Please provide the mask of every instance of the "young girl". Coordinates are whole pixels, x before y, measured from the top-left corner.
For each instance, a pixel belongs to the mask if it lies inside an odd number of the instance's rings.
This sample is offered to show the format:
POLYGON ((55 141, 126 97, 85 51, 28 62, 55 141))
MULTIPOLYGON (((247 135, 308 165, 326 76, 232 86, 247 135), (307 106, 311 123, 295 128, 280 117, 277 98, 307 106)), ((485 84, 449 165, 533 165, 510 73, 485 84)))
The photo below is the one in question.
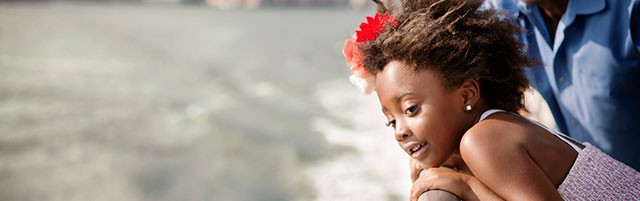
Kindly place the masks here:
POLYGON ((405 0, 399 9, 376 0, 379 12, 361 25, 354 38, 347 40, 343 51, 352 72, 351 80, 366 93, 376 91, 389 126, 394 129, 395 137, 402 149, 428 170, 414 184, 410 199, 415 200, 421 193, 431 189, 438 189, 448 191, 465 200, 640 200, 640 173, 610 157, 588 143, 581 144, 562 134, 548 130, 539 124, 517 114, 523 107, 523 91, 529 86, 522 68, 533 64, 523 51, 523 46, 515 37, 520 30, 502 15, 494 10, 480 8, 482 2, 477 0, 405 0))

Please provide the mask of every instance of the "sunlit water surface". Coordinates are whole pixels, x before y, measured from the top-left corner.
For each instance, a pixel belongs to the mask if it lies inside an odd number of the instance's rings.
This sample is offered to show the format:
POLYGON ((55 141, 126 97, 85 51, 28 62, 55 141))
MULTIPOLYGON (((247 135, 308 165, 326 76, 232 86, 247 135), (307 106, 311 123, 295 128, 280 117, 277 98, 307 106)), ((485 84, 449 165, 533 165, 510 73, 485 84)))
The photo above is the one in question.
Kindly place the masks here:
POLYGON ((350 37, 360 21, 373 10, 321 9, 279 9, 222 11, 204 7, 168 5, 78 4, 6 4, 0 4, 0 200, 74 201, 129 200, 266 200, 406 200, 409 189, 407 158, 396 145, 390 129, 386 128, 375 96, 362 96, 348 81, 348 70, 340 53, 344 39, 350 37))

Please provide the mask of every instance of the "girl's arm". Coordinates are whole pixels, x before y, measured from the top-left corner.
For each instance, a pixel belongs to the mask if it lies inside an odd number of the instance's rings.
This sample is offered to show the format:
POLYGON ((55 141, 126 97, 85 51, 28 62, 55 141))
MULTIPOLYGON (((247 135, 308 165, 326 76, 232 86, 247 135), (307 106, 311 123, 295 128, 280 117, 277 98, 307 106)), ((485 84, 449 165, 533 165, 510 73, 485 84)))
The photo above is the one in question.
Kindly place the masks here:
MULTIPOLYGON (((525 135, 518 133, 518 128, 510 129, 506 126, 497 126, 489 124, 482 126, 476 126, 465 134, 460 145, 460 152, 467 165, 477 179, 475 179, 500 197, 507 200, 562 200, 562 199, 556 188, 531 157, 524 145, 527 141, 525 135)), ((481 200, 485 200, 480 194, 476 193, 481 200)), ((476 181, 470 180, 471 185, 476 181)), ((539 147, 541 150, 545 147, 539 147)))

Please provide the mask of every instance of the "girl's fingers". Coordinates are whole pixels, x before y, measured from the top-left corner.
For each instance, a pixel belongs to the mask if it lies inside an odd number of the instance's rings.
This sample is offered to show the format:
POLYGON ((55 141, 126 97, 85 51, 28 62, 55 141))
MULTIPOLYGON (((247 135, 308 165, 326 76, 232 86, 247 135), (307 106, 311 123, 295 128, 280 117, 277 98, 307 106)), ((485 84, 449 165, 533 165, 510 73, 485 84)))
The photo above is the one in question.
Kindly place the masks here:
POLYGON ((412 182, 415 182, 418 178, 420 174, 420 173, 423 169, 419 162, 412 158, 411 160, 410 158, 410 168, 411 178, 412 182))
POLYGON ((444 190, 456 194, 461 193, 460 190, 465 188, 461 185, 466 185, 462 180, 459 174, 453 170, 448 168, 431 168, 422 170, 419 177, 413 184, 410 195, 410 201, 417 201, 420 196, 425 192, 429 190, 436 189, 444 190))
MULTIPOLYGON (((417 201, 418 197, 429 189, 431 182, 427 177, 429 176, 423 174, 429 174, 427 173, 423 173, 421 177, 420 177, 413 183, 410 195, 410 200, 413 201, 417 201)), ((426 172, 428 170, 423 170, 423 172, 426 172)))

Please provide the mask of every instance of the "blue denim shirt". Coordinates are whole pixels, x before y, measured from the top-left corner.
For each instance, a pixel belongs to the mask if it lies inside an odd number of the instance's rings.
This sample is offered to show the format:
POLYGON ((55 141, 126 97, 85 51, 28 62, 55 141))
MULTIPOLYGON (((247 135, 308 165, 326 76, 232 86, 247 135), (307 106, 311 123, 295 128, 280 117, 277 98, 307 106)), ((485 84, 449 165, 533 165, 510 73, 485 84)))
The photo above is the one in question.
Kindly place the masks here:
POLYGON ((545 24, 541 11, 537 6, 513 0, 487 0, 486 5, 508 10, 510 14, 516 17, 518 23, 527 30, 522 36, 523 42, 527 45, 529 54, 542 62, 544 66, 531 68, 527 70, 531 85, 536 88, 548 103, 560 131, 580 141, 589 142, 615 158, 640 171, 640 13, 638 0, 570 0, 567 9, 559 22, 553 41, 545 24))

